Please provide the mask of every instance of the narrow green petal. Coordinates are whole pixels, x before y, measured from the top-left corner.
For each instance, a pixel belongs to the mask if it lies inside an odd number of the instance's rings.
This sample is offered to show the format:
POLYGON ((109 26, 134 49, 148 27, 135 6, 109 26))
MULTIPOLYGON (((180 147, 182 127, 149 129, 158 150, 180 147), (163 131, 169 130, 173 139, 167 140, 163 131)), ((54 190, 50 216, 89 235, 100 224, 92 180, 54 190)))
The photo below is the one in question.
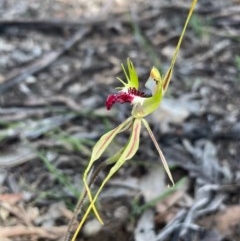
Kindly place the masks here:
POLYGON ((127 84, 125 82, 125 86, 130 82, 130 79, 126 70, 123 64, 121 64, 122 69, 124 73, 127 80, 127 84))
MULTIPOLYGON (((121 79, 122 78, 117 77, 117 81, 118 79, 124 86, 125 88, 127 84, 121 79)), ((117 87, 117 89, 121 88, 123 87, 117 87)))
POLYGON ((135 68, 132 61, 128 58, 127 60, 127 64, 130 78, 129 87, 138 89, 139 85, 138 76, 135 68))

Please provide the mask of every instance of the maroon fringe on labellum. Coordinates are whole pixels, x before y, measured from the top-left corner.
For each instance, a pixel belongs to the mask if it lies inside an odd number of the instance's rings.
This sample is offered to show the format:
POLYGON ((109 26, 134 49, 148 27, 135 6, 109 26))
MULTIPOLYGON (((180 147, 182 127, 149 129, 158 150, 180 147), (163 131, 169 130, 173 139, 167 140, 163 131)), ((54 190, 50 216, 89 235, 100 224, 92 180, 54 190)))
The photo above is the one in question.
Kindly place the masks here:
POLYGON ((106 106, 107 110, 110 110, 115 103, 118 102, 122 104, 127 102, 132 103, 132 102, 136 96, 145 97, 145 94, 143 92, 139 91, 135 88, 129 88, 127 92, 123 91, 119 91, 118 93, 109 95, 107 98, 106 102, 106 106))

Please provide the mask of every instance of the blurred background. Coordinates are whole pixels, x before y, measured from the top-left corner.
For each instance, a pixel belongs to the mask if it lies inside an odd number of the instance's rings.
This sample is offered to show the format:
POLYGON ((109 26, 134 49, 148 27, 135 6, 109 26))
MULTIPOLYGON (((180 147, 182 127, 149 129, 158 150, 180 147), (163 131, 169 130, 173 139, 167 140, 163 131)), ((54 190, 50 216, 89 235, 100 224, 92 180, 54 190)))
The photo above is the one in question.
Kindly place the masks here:
MULTIPOLYGON (((187 15, 191 1, 155 0, 91 0, 0 0, 0 235, 1 241, 52 240, 62 240, 82 188, 82 175, 89 159, 93 145, 102 134, 116 126, 131 114, 131 106, 116 104, 110 112, 105 109, 105 99, 119 84, 115 77, 123 77, 121 63, 130 57, 138 71, 142 90, 152 65, 158 66, 163 76, 167 69, 187 15)), ((99 209, 105 222, 103 227, 91 216, 79 236, 79 240, 156 241, 171 240, 240 241, 240 109, 240 0, 223 1, 203 0, 198 3, 184 38, 167 95, 160 108, 147 118, 171 168, 176 185, 172 190, 166 186, 170 183, 163 169, 157 153, 146 131, 142 131, 140 148, 133 160, 129 160, 105 188, 98 202, 99 209)), ((128 134, 123 134, 116 139, 105 157, 115 153, 127 140, 128 134)), ((106 174, 107 170, 101 172, 92 189, 96 190, 106 174)))

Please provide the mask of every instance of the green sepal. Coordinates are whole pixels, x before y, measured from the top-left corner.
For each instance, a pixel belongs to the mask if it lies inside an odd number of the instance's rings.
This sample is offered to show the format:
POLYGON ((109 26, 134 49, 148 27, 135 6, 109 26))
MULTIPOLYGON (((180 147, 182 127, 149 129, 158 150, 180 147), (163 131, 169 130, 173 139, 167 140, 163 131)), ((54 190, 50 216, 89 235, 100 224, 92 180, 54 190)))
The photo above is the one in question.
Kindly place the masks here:
POLYGON ((121 167, 125 162, 133 157, 136 153, 139 147, 140 134, 141 128, 141 119, 134 119, 133 122, 132 128, 132 132, 128 142, 123 150, 119 150, 121 151, 116 155, 120 154, 120 156, 118 160, 114 160, 115 164, 113 166, 110 170, 108 174, 103 181, 97 192, 94 197, 90 196, 90 204, 84 215, 77 228, 72 239, 73 240, 75 240, 79 231, 80 231, 90 212, 95 207, 95 203, 100 193, 105 185, 109 180, 121 167))
MULTIPOLYGON (((129 128, 133 120, 133 117, 130 117, 127 119, 117 127, 103 135, 98 141, 93 148, 91 158, 87 167, 84 173, 83 177, 83 181, 89 198, 90 202, 92 202, 92 197, 90 189, 88 185, 87 180, 88 174, 91 169, 96 161, 100 158, 103 153, 113 140, 114 139, 116 135, 129 128)), ((93 210, 96 216, 100 223, 104 223, 103 222, 94 204, 93 206, 93 210)))

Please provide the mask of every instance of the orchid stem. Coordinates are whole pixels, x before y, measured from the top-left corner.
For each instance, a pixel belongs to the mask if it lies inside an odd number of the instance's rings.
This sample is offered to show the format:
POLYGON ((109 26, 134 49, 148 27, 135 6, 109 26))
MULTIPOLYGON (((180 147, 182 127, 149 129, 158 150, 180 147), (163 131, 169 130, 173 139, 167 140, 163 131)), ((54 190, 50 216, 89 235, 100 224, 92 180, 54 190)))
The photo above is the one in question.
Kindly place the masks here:
MULTIPOLYGON (((84 189, 81 196, 80 197, 74 211, 74 215, 70 221, 68 227, 66 234, 64 238, 64 241, 68 241, 72 239, 71 238, 70 236, 73 231, 74 222, 79 214, 80 213, 85 201, 86 201, 87 194, 87 190, 85 189, 84 189)), ((95 169, 93 173, 90 173, 91 179, 89 182, 89 187, 91 186, 96 179, 99 173, 104 167, 106 164, 107 163, 103 162, 95 169)))

